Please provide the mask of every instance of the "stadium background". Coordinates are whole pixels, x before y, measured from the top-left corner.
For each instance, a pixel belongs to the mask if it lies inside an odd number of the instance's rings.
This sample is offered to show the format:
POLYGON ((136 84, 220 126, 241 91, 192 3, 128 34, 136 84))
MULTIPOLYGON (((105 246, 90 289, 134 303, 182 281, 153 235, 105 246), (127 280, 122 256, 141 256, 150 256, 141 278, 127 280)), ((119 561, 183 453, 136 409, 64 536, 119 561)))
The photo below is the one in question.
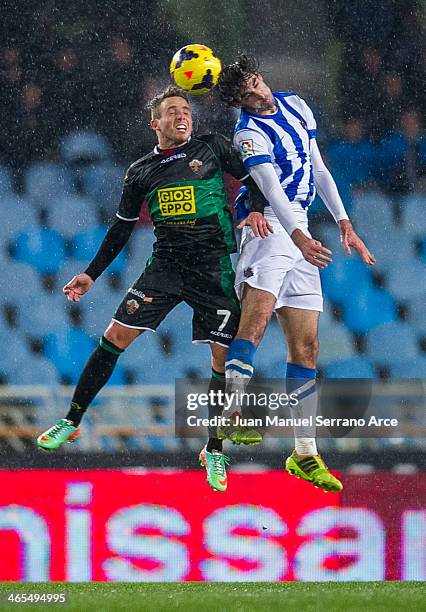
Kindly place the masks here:
MULTIPOLYGON (((1 203, 0 386, 0 543, 9 552, 0 562, 0 580, 375 580, 386 579, 425 580, 425 558, 424 421, 413 409, 425 407, 423 380, 426 376, 426 196, 426 141, 424 129, 424 2, 258 1, 215 2, 214 20, 208 2, 103 2, 101 13, 96 2, 4 2, 0 27, 0 199, 1 203), (345 492, 331 498, 280 472, 282 454, 291 448, 291 440, 269 439, 256 451, 233 449, 229 493, 220 496, 207 490, 202 471, 192 471, 201 440, 178 440, 173 437, 173 381, 178 377, 194 380, 209 375, 209 350, 190 345, 190 311, 183 304, 166 320, 158 334, 145 335, 124 354, 107 388, 88 413, 80 443, 53 456, 42 456, 34 450, 34 436, 64 413, 71 389, 123 292, 140 273, 153 242, 145 212, 128 246, 79 305, 67 304, 60 288, 91 259, 117 206, 124 168, 154 145, 145 102, 168 81, 168 64, 173 52, 187 42, 202 42, 214 48, 224 62, 232 61, 240 49, 257 55, 272 86, 298 91, 315 108, 321 147, 355 225, 379 261, 371 271, 357 261, 343 257, 336 228, 319 200, 311 209, 311 231, 336 253, 333 264, 322 276, 327 308, 321 318, 319 371, 323 377, 373 379, 381 393, 402 397, 394 407, 406 422, 407 437, 393 439, 329 439, 319 441, 329 464, 344 472, 345 492)), ((277 324, 273 320, 257 355, 258 375, 284 377, 285 353, 277 324)), ((235 118, 213 95, 194 100, 198 128, 230 132, 235 118)), ((231 195, 237 185, 227 184, 231 195)))

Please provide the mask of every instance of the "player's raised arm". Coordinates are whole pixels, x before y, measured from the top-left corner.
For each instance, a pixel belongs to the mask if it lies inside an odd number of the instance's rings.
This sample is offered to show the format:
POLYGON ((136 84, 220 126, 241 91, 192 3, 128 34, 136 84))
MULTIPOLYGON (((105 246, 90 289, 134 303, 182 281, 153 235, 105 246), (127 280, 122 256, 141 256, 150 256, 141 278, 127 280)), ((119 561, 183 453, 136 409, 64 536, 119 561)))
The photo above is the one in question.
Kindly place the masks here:
POLYGON ((85 271, 75 276, 64 286, 63 291, 69 301, 78 302, 84 294, 88 292, 96 280, 118 255, 127 243, 139 217, 140 204, 143 197, 143 193, 137 184, 137 174, 131 167, 126 175, 124 188, 116 218, 108 230, 96 254, 85 271))
POLYGON ((351 255, 351 247, 355 249, 363 261, 369 265, 373 265, 376 261, 362 240, 358 236, 353 228, 341 199, 335 182, 323 160, 315 138, 310 141, 310 149, 313 171, 315 188, 336 222, 339 226, 341 235, 341 240, 345 253, 351 255))

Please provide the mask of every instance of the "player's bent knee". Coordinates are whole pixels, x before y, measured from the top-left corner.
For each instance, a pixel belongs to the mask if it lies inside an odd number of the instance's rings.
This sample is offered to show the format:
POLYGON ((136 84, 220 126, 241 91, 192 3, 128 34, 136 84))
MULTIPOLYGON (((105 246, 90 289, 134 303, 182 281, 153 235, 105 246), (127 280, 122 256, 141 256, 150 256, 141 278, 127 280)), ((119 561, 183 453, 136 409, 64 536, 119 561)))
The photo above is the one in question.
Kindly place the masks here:
POLYGON ((141 334, 143 330, 134 329, 125 327, 115 322, 111 322, 104 334, 105 338, 116 346, 122 349, 126 348, 141 334))

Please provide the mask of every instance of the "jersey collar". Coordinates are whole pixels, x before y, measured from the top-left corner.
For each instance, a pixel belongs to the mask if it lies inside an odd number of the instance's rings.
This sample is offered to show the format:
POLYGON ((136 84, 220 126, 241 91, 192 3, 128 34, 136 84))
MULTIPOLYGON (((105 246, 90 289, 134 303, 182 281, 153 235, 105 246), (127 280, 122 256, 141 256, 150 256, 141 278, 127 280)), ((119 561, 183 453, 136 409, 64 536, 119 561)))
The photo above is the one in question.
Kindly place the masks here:
POLYGON ((173 155, 177 152, 184 149, 190 142, 191 141, 191 137, 190 135, 187 142, 182 145, 178 146, 179 147, 164 149, 160 149, 159 145, 156 145, 153 150, 155 154, 165 155, 170 156, 168 155, 173 155))

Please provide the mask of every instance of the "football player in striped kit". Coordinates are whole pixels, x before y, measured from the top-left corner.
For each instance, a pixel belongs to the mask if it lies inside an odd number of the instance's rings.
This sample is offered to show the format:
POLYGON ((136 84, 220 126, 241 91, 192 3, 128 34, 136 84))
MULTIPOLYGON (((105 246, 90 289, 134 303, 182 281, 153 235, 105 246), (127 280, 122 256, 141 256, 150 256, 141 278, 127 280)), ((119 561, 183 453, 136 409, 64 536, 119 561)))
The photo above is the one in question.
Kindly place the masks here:
MULTIPOLYGON (((323 303, 319 271, 332 262, 331 251, 310 236, 308 225, 308 209, 317 191, 340 228, 342 248, 350 256, 352 247, 367 265, 374 265, 375 259, 354 231, 333 179, 322 159, 316 140, 316 122, 312 111, 303 99, 291 92, 273 92, 265 82, 254 59, 242 54, 237 62, 224 68, 218 82, 219 93, 226 104, 242 109, 234 131, 234 146, 239 150, 245 166, 262 191, 268 203, 263 214, 273 228, 273 232, 263 239, 257 238, 249 228, 243 229, 240 256, 236 274, 236 289, 241 301, 242 311, 238 333, 229 348, 226 360, 226 375, 229 388, 244 389, 253 374, 254 353, 275 310, 289 346, 286 379, 288 393, 296 393, 299 401, 293 412, 294 417, 315 416, 317 407, 316 370, 318 350, 318 322, 323 303)), ((326 491, 340 491, 343 487, 340 481, 331 474, 317 451, 314 428, 295 428, 295 451, 286 461, 286 471, 310 482, 326 491)), ((230 437, 230 431, 222 432, 222 436, 230 437)))

